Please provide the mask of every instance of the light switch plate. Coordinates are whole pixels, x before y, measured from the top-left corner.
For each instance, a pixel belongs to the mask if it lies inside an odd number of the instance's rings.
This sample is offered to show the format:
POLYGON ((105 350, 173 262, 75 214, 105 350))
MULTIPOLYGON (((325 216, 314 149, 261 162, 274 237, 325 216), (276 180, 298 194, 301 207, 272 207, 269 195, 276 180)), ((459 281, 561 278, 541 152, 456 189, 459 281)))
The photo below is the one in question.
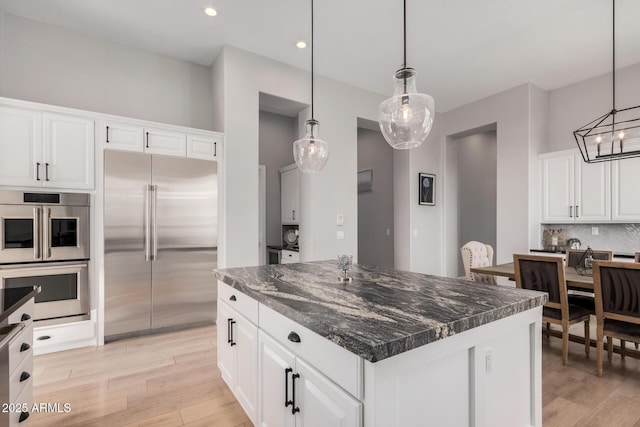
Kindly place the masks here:
POLYGON ((344 215, 342 214, 337 214, 336 221, 336 225, 340 226, 344 225, 344 215))
POLYGON ((599 227, 592 227, 592 235, 599 235, 599 227))

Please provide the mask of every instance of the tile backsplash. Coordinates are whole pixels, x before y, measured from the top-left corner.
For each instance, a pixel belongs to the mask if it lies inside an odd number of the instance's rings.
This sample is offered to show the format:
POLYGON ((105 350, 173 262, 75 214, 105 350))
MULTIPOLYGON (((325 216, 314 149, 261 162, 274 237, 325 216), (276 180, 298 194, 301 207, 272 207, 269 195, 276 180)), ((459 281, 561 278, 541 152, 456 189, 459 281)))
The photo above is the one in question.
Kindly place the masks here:
MULTIPOLYGON (((616 253, 627 253, 640 252, 640 224, 546 224, 542 226, 542 230, 553 229, 562 229, 566 238, 576 238, 580 240, 582 249, 589 246, 593 249, 612 250, 616 253), (598 235, 592 235, 592 227, 598 227, 598 235)), ((544 242, 541 242, 541 248, 544 248, 544 242)))

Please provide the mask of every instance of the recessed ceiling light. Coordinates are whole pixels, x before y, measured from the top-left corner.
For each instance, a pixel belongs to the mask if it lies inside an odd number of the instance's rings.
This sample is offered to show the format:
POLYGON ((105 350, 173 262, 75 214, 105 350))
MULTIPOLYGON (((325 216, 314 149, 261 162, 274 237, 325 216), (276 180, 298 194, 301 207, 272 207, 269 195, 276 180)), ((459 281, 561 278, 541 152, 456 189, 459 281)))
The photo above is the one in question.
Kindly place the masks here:
POLYGON ((207 7, 204 11, 208 16, 212 16, 212 17, 217 15, 217 11, 215 9, 211 7, 207 7))
POLYGON ((302 41, 298 41, 296 44, 296 48, 297 47, 301 49, 306 48, 307 45, 306 42, 302 41))

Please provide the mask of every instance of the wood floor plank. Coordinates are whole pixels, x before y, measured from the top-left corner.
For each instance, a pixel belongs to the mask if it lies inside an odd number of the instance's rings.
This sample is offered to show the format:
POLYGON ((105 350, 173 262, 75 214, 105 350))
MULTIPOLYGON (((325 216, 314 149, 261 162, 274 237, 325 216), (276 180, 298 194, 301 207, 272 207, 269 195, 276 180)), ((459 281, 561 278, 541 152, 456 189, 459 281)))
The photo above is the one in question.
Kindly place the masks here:
MULTIPOLYGON (((188 330, 134 338, 115 342, 96 348, 86 348, 34 357, 34 402, 71 403, 72 411, 68 414, 48 413, 34 414, 32 426, 66 426, 101 427, 131 426, 248 427, 252 424, 221 377, 216 358, 216 329, 214 325, 188 330)), ((543 376, 543 423, 544 427, 579 425, 627 425, 640 427, 640 379, 640 361, 629 357, 624 360, 615 354, 612 363, 606 362, 603 378, 597 377, 595 367, 595 351, 588 357, 584 355, 583 345, 570 343, 569 365, 563 366, 561 360, 561 340, 554 338, 543 338, 542 372, 543 376)))

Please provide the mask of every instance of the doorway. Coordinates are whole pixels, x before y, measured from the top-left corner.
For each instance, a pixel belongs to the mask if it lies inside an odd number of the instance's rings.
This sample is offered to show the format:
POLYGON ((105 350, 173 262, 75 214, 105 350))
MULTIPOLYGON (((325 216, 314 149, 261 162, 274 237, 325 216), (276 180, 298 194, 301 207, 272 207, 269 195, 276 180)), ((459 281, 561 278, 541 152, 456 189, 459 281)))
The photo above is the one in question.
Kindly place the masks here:
POLYGON ((447 232, 447 277, 464 277, 464 268, 460 254, 460 247, 469 241, 475 240, 491 245, 496 251, 497 219, 497 138, 495 124, 490 126, 447 138, 446 168, 447 186, 446 192, 447 232))

